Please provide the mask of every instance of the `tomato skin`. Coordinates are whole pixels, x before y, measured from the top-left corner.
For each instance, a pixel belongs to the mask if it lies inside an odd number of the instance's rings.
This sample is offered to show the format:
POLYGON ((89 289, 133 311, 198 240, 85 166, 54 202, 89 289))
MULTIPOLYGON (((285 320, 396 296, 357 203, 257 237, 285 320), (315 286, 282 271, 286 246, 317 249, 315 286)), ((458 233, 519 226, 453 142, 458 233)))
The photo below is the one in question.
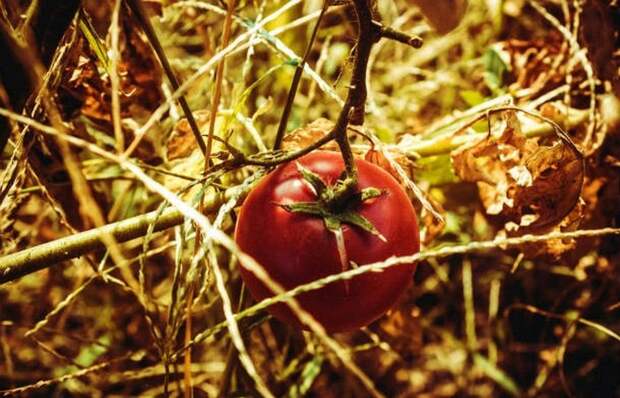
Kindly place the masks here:
MULTIPOLYGON (((321 218, 305 214, 290 212, 278 205, 317 200, 313 190, 300 174, 294 161, 282 165, 261 180, 246 199, 240 211, 236 226, 235 239, 242 250, 258 261, 273 279, 288 289, 343 271, 334 234, 327 230, 321 218)), ((419 229, 414 209, 406 194, 394 178, 380 168, 366 161, 358 159, 359 189, 374 187, 384 191, 383 195, 360 204, 358 212, 373 224, 388 242, 358 227, 343 224, 343 236, 349 260, 361 265, 384 260, 392 256, 410 255, 419 251, 419 229)), ((350 331, 369 324, 389 309, 411 282, 415 264, 403 264, 378 272, 365 273, 347 281, 339 281, 296 297, 302 306, 330 332, 350 331)), ((336 181, 344 169, 342 157, 339 152, 315 151, 296 161, 320 176, 329 186, 336 181)), ((241 266, 241 275, 254 299, 260 300, 274 295, 253 273, 241 266)), ((299 327, 300 323, 285 303, 270 307, 270 313, 285 322, 299 327)))

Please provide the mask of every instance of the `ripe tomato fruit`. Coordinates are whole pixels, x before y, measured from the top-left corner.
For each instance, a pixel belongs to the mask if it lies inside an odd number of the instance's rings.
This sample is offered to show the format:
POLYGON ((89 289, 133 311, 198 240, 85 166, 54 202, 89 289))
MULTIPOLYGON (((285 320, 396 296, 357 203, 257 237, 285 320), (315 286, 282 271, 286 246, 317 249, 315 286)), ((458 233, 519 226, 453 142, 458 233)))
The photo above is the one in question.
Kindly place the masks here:
MULTIPOLYGON (((259 262, 276 282, 289 289, 344 270, 335 233, 327 229, 322 217, 286 210, 283 205, 317 201, 317 196, 311 184, 303 177, 297 164, 319 176, 327 186, 334 184, 345 170, 340 152, 315 151, 293 162, 284 164, 262 179, 245 200, 239 214, 234 238, 242 250, 259 262)), ((357 204, 353 210, 372 224, 381 235, 381 237, 355 225, 342 224, 341 228, 344 245, 350 266, 362 265, 384 260, 392 256, 410 255, 419 251, 419 229, 414 209, 408 197, 396 180, 381 168, 364 160, 357 159, 359 189, 373 187, 382 191, 381 195, 357 204)), ((300 305, 330 332, 349 331, 369 324, 388 310, 412 281, 415 264, 403 264, 378 272, 368 272, 347 281, 339 281, 297 296, 300 305)), ((257 300, 273 296, 272 292, 250 271, 241 266, 240 273, 252 296, 257 300)), ((300 322, 285 303, 270 307, 271 314, 287 323, 301 327, 300 322)))

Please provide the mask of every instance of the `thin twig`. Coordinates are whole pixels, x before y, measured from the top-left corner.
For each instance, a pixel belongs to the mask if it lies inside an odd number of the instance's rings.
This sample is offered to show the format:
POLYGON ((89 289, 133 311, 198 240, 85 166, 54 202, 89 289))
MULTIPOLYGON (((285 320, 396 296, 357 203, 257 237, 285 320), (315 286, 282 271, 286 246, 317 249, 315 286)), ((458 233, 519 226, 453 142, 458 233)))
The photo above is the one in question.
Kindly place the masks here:
MULTIPOLYGON (((171 85, 176 92, 180 91, 181 86, 165 54, 165 52, 158 38, 142 4, 139 0, 127 0, 128 4, 138 19, 154 50, 169 80, 171 85)), ((207 148, 197 123, 192 113, 188 103, 183 94, 181 92, 177 97, 190 126, 191 130, 200 149, 206 158, 207 148)), ((137 134, 134 140, 130 145, 125 152, 125 156, 128 158, 138 145, 144 134, 148 130, 140 130, 141 134, 137 134)))
MULTIPOLYGON (((209 125, 205 155, 205 170, 208 170, 210 163, 210 158, 212 150, 214 131, 219 106, 221 99, 222 85, 226 62, 226 58, 224 57, 219 60, 216 70, 216 79, 213 91, 213 96, 211 105, 211 109, 209 117, 209 125)), ((228 0, 228 4, 226 18, 224 24, 224 29, 222 35, 222 47, 225 47, 229 44, 231 32, 231 28, 236 1, 234 0, 228 0)))
POLYGON ((423 40, 418 36, 413 36, 407 33, 394 29, 390 27, 386 27, 376 22, 374 23, 379 25, 381 37, 397 41, 404 44, 408 45, 414 48, 420 48, 423 44, 423 40))
POLYGON ((109 74, 111 86, 111 108, 114 134, 117 153, 122 154, 125 149, 125 142, 121 122, 120 85, 120 78, 118 68, 121 55, 119 47, 120 23, 119 23, 122 0, 116 0, 113 11, 110 29, 111 43, 110 67, 109 74))
POLYGON ((300 81, 308 58, 310 54, 323 18, 325 13, 329 7, 331 0, 324 0, 317 22, 316 22, 309 41, 306 47, 303 58, 298 62, 292 82, 289 90, 287 99, 279 123, 273 148, 277 150, 281 148, 282 143, 290 115, 300 81))

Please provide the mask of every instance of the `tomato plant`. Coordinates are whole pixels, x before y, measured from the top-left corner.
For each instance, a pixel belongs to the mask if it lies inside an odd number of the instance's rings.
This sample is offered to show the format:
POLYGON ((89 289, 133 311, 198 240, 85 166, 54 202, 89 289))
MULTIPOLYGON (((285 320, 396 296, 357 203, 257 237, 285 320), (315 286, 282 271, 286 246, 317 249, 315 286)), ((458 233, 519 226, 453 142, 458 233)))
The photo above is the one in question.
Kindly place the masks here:
MULTIPOLYGON (((408 197, 396 180, 381 168, 364 160, 356 159, 358 174, 358 189, 362 191, 374 187, 379 194, 352 202, 345 211, 351 211, 359 218, 371 224, 370 230, 346 221, 341 222, 339 241, 337 233, 330 229, 325 218, 302 211, 291 211, 295 204, 313 204, 318 200, 317 190, 309 181, 306 170, 328 187, 336 183, 344 170, 342 157, 338 152, 315 151, 293 162, 284 164, 262 179, 250 193, 240 211, 234 236, 241 249, 256 259, 277 282, 289 289, 344 270, 349 267, 381 261, 393 256, 411 255, 419 251, 419 231, 414 209, 408 197)), ((415 264, 403 264, 378 272, 368 272, 347 281, 339 281, 297 296, 301 306, 331 332, 352 330, 368 324, 378 318, 390 308, 410 283, 415 269, 415 264)), ((274 294, 252 273, 241 266, 241 275, 255 300, 261 300, 274 294)), ((290 324, 301 325, 286 304, 278 304, 270 309, 274 316, 290 324)))

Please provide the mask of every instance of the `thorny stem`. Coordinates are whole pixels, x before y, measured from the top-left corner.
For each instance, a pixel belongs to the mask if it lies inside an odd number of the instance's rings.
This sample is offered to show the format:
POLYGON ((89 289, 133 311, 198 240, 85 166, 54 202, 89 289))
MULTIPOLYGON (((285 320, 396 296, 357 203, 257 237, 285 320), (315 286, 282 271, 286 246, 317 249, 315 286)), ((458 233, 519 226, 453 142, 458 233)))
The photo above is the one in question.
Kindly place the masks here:
POLYGON ((423 43, 423 39, 417 36, 412 36, 404 32, 399 31, 394 29, 390 27, 386 27, 375 21, 372 22, 377 25, 381 31, 381 37, 391 39, 410 46, 414 48, 420 48, 423 43))

